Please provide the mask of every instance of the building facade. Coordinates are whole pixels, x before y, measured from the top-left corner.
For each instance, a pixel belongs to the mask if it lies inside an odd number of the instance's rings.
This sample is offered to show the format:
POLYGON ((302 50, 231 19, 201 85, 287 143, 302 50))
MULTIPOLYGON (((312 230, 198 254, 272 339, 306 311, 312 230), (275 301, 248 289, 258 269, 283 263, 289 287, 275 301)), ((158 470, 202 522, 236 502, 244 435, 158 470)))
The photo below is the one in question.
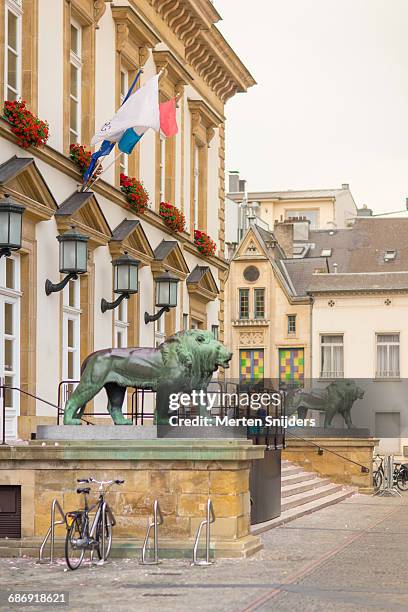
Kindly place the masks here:
POLYGON ((45 148, 20 148, 8 122, 0 118, 0 193, 25 206, 22 249, 9 258, 0 258, 0 377, 8 384, 32 395, 7 390, 7 438, 28 438, 39 422, 55 422, 55 409, 31 396, 37 396, 56 404, 59 381, 78 381, 81 361, 93 350, 113 346, 153 346, 178 330, 194 327, 212 330, 224 339, 224 287, 228 267, 224 257, 225 226, 224 211, 224 180, 225 102, 254 84, 254 80, 217 29, 218 13, 209 0, 188 1, 124 0, 113 3, 101 0, 6 0, 0 3, 0 29, 3 48, 0 54, 0 101, 25 99, 30 110, 49 123, 50 136, 45 148), (120 156, 88 192, 80 192, 82 177, 69 157, 69 146, 74 142, 88 146, 93 133, 116 111, 140 67, 143 71, 139 85, 161 70, 159 85, 161 102, 177 96, 178 135, 165 139, 151 131, 146 134, 130 156, 120 156), (45 280, 60 281, 57 238, 73 225, 89 238, 88 271, 70 282, 63 291, 45 295, 45 280), (139 291, 117 309, 101 313, 101 299, 113 300, 113 273, 111 261, 125 252, 139 260, 139 291), (167 269, 179 278, 177 306, 155 323, 145 324, 143 314, 155 312, 155 277, 167 269), (120 190, 120 173, 140 179, 149 194, 149 209, 142 215, 133 214, 120 190), (158 213, 161 200, 175 204, 186 216, 186 231, 180 234, 168 230, 158 213), (202 256, 194 243, 194 229, 206 231, 218 245, 215 256, 202 256))

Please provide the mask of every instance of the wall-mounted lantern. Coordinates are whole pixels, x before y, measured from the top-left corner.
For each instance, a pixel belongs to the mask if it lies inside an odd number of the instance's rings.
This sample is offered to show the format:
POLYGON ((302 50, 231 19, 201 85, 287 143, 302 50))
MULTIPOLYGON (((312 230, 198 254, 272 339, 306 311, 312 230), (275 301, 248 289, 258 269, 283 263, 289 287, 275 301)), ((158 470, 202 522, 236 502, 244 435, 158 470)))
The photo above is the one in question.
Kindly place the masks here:
POLYGON ((0 257, 4 256, 9 257, 12 251, 16 251, 21 248, 22 232, 22 216, 26 208, 10 199, 9 195, 6 195, 0 202, 0 257))
POLYGON ((156 284, 156 307, 161 308, 161 310, 154 315, 150 315, 145 311, 144 320, 146 324, 150 322, 157 321, 165 312, 169 312, 171 308, 177 307, 177 288, 179 279, 167 271, 155 278, 156 284))
POLYGON ((48 296, 50 293, 61 291, 71 279, 77 279, 79 274, 87 273, 87 268, 88 250, 87 245, 89 237, 78 232, 73 225, 70 230, 57 237, 59 244, 59 272, 67 275, 61 282, 54 284, 47 279, 45 285, 45 291, 48 296))
POLYGON ((122 256, 112 261, 112 263, 114 270, 114 293, 120 296, 113 302, 109 302, 103 298, 101 301, 101 309, 103 313, 107 310, 111 310, 115 308, 125 299, 129 299, 130 295, 138 292, 138 267, 140 262, 129 255, 126 251, 122 256))

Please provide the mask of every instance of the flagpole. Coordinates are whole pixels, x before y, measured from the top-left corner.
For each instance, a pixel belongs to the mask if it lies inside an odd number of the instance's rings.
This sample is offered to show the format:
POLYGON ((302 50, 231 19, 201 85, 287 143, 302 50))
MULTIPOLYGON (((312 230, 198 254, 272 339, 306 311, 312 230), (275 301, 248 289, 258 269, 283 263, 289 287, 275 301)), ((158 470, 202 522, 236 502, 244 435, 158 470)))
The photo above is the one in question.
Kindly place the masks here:
POLYGON ((105 172, 114 164, 115 164, 117 160, 121 157, 122 153, 121 151, 120 153, 115 156, 115 157, 105 169, 90 183, 88 187, 89 189, 93 186, 96 181, 100 179, 105 172))

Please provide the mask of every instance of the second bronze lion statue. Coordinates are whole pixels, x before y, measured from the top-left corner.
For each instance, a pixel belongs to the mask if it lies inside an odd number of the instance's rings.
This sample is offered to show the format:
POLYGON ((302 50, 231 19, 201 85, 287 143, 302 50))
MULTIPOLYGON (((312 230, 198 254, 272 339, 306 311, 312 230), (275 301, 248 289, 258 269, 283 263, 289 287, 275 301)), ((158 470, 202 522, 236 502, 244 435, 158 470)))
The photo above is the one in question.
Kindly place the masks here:
POLYGON ((218 367, 228 368, 232 355, 219 341, 215 340, 211 332, 200 330, 188 330, 174 335, 156 348, 130 348, 104 349, 91 354, 82 364, 80 382, 66 404, 64 412, 64 425, 80 425, 86 404, 97 395, 101 389, 105 388, 108 398, 108 410, 115 425, 130 425, 131 421, 125 418, 122 413, 122 406, 127 387, 157 390, 156 403, 157 423, 166 423, 168 416, 168 400, 171 393, 205 390, 218 367))

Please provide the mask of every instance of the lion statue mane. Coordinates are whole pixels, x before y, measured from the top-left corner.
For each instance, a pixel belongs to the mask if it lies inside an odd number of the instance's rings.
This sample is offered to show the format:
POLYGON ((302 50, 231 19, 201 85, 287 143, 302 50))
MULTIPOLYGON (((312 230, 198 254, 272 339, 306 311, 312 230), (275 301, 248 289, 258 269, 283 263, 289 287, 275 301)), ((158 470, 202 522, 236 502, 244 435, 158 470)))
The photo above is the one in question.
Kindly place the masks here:
POLYGON ((132 423, 122 415, 122 406, 127 387, 149 389, 157 392, 156 401, 156 410, 158 422, 167 422, 169 397, 171 393, 198 391, 206 389, 214 373, 219 367, 228 368, 232 355, 209 331, 199 330, 190 330, 177 333, 156 348, 113 348, 96 351, 87 357, 81 366, 81 380, 64 407, 64 425, 80 425, 86 404, 97 395, 101 389, 105 388, 108 398, 108 409, 113 421, 118 426, 132 423))
POLYGON ((347 380, 345 379, 331 382, 323 389, 313 389, 309 392, 302 390, 298 390, 293 393, 289 392, 286 402, 289 413, 297 412, 299 417, 303 419, 306 417, 308 410, 319 410, 325 412, 324 427, 330 427, 333 419, 336 414, 340 414, 343 418, 348 428, 354 427, 351 418, 351 410, 355 401, 364 398, 364 390, 359 387, 354 380, 347 380))

